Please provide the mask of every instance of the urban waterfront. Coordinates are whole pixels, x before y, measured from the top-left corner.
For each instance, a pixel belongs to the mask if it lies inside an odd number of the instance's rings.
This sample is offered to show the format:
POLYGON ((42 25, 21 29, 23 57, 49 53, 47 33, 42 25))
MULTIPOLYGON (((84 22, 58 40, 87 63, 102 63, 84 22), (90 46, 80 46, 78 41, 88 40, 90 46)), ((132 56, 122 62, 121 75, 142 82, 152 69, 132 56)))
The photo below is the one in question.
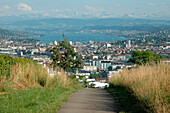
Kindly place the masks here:
MULTIPOLYGON (((127 39, 127 38, 114 35, 98 34, 65 34, 65 37, 69 39, 68 40, 72 41, 73 42, 80 42, 85 43, 91 40, 92 41, 99 42, 103 42, 116 41, 120 40, 122 41, 127 39)), ((63 39, 62 32, 61 34, 49 33, 45 33, 47 34, 43 34, 43 36, 37 37, 30 37, 30 39, 36 39, 40 40, 40 43, 50 43, 56 41, 62 41, 63 39)))

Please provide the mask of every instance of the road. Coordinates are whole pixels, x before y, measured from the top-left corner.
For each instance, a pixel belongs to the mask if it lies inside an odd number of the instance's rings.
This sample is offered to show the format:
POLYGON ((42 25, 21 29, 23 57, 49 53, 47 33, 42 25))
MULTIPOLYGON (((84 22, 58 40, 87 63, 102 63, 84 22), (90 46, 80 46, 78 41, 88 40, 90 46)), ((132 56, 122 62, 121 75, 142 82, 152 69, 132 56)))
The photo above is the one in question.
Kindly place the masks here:
POLYGON ((88 89, 84 89, 80 90, 72 95, 68 100, 62 107, 59 112, 60 113, 117 113, 118 111, 117 106, 116 108, 116 103, 115 103, 113 98, 106 90, 102 89, 96 89, 86 88, 88 89))

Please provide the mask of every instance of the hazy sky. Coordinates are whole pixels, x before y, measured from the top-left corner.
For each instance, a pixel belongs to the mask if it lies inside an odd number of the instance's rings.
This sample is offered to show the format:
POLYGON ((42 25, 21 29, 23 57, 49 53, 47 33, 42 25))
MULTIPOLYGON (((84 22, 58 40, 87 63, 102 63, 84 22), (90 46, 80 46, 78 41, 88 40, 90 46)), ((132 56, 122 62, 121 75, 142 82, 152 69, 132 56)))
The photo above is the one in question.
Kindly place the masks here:
POLYGON ((170 0, 0 0, 0 17, 5 16, 17 16, 26 15, 32 18, 47 17, 53 17, 80 18, 90 18, 97 17, 101 18, 114 17, 120 17, 118 18, 124 17, 147 18, 161 18, 163 17, 167 19, 170 19, 170 0))

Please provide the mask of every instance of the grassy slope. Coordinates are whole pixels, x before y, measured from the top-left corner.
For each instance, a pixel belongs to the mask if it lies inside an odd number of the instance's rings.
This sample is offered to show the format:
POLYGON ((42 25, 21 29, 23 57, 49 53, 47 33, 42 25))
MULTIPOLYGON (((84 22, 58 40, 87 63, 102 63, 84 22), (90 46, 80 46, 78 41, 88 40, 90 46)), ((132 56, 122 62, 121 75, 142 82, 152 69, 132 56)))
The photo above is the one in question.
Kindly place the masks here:
POLYGON ((62 105, 72 93, 73 93, 78 89, 82 88, 82 86, 79 82, 72 78, 67 76, 65 72, 61 69, 55 68, 55 72, 53 77, 49 76, 47 72, 47 68, 43 68, 42 66, 37 64, 33 61, 28 59, 20 58, 13 58, 8 56, 2 55, 0 55, 0 109, 0 113, 13 113, 17 112, 22 113, 27 113, 34 112, 32 113, 47 112, 53 112, 51 113, 58 111, 62 105))
POLYGON ((170 75, 169 77, 170 69, 170 64, 160 64, 156 65, 152 65, 140 66, 137 68, 132 69, 128 70, 125 70, 117 76, 112 76, 110 80, 110 91, 113 95, 117 95, 116 97, 118 101, 118 102, 122 104, 122 109, 123 111, 136 113, 137 112, 154 112, 158 113, 160 112, 164 112, 164 113, 169 111, 170 99, 170 92, 169 87, 170 75))
POLYGON ((64 102, 67 101, 68 97, 74 92, 76 91, 75 89, 57 88, 53 89, 47 88, 32 88, 30 89, 24 89, 16 91, 11 91, 7 94, 0 95, 0 112, 7 113, 5 112, 12 113, 17 112, 24 113, 28 113, 32 112, 41 113, 51 112, 52 113, 58 111, 64 102))
MULTIPOLYGON (((138 103, 142 103, 140 102, 142 101, 138 100, 137 96, 135 96, 133 92, 129 90, 126 89, 126 87, 116 86, 106 89, 113 95, 115 101, 118 105, 119 111, 122 113, 144 113, 148 112, 144 109, 143 110, 143 106, 140 106, 142 105, 138 103)), ((148 106, 145 106, 145 108, 147 107, 148 109, 148 106)))

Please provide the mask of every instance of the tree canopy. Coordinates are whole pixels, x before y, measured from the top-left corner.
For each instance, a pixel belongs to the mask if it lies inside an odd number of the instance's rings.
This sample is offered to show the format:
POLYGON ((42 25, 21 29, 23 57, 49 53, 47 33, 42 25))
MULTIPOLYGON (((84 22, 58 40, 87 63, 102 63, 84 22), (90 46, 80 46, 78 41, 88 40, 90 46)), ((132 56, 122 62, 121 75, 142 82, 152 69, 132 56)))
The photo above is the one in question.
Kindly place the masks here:
POLYGON ((141 65, 141 64, 154 63, 152 62, 156 63, 160 61, 160 56, 157 54, 153 53, 150 51, 135 51, 132 53, 132 57, 133 58, 129 59, 128 63, 129 62, 135 63, 141 65))
POLYGON ((56 45, 54 42, 53 48, 49 51, 53 53, 52 57, 51 57, 53 61, 52 63, 54 66, 58 66, 62 68, 66 71, 71 70, 76 71, 74 70, 81 69, 82 67, 82 61, 77 52, 76 53, 74 47, 75 49, 75 47, 71 45, 71 44, 67 42, 67 37, 66 39, 63 33, 63 35, 64 41, 59 41, 59 44, 56 45))

